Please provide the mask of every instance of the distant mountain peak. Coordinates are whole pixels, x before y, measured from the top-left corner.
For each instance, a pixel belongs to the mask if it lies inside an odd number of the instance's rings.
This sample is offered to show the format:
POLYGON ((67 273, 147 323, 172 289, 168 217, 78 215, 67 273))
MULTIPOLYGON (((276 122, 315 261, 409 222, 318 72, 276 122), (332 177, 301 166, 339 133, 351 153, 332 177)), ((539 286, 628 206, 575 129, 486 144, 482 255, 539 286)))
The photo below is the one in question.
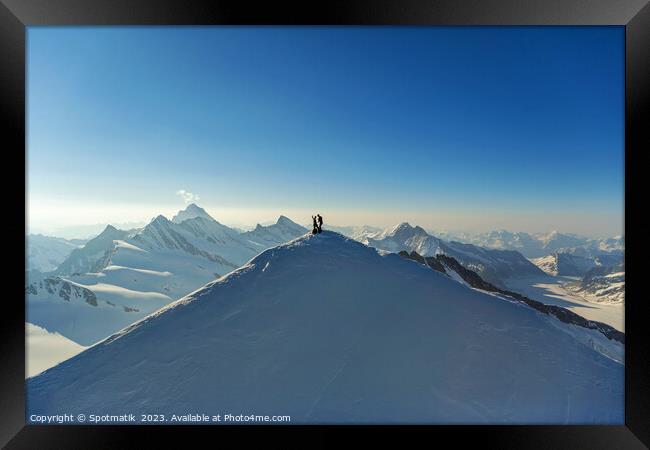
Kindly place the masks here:
POLYGON ((287 217, 281 214, 277 220, 276 224, 280 225, 281 224, 286 224, 293 225, 296 223, 287 217))
POLYGON ((189 211, 204 212, 205 214, 205 210, 194 203, 190 203, 185 209, 184 211, 189 211))
POLYGON ((105 228, 100 235, 102 235, 108 233, 112 233, 119 230, 117 228, 109 224, 105 227, 105 228))
POLYGON ((160 214, 159 213, 152 221, 152 223, 165 223, 169 221, 164 215, 160 214))
POLYGON ((403 222, 395 226, 393 230, 407 229, 411 229, 413 227, 407 222, 403 222))
POLYGON ((425 230, 421 227, 420 226, 416 226, 412 228, 420 234, 427 234, 425 230))
POLYGON ((116 235, 120 235, 119 239, 124 232, 109 224, 105 228, 102 232, 93 239, 97 239, 101 240, 105 238, 106 239, 117 239, 116 235))
POLYGON ((213 221, 216 221, 205 210, 194 203, 190 203, 185 209, 180 211, 173 217, 171 221, 175 223, 180 223, 186 220, 195 218, 199 217, 213 221))
POLYGON ((429 236, 428 234, 422 227, 418 226, 413 227, 407 222, 403 222, 396 226, 390 231, 389 236, 400 238, 404 238, 408 236, 420 236, 425 237, 429 236))
POLYGON ((258 223, 254 229, 243 233, 243 236, 254 241, 267 242, 268 245, 274 242, 286 242, 304 234, 307 230, 306 228, 294 222, 284 215, 280 215, 276 222, 265 226, 258 223))

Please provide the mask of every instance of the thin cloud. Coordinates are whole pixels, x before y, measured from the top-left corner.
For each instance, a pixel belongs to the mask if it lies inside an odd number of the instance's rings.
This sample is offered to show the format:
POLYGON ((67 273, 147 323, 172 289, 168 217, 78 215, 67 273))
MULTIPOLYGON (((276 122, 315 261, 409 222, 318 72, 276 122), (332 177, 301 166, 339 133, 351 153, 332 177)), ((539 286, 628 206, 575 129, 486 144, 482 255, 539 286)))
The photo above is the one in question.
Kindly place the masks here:
POLYGON ((179 190, 175 193, 182 198, 185 204, 188 204, 193 202, 197 202, 200 198, 199 196, 191 192, 184 190, 179 190))

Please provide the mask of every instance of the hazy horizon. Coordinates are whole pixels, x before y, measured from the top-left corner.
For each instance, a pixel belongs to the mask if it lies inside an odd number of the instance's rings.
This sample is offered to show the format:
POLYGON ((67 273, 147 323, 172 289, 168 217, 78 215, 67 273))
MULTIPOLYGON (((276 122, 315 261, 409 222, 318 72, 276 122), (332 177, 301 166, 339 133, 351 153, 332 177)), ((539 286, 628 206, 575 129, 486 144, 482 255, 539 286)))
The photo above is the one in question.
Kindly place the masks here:
MULTIPOLYGON (((242 216, 241 210, 227 210, 217 207, 211 207, 204 205, 201 201, 191 202, 201 207, 216 220, 228 226, 246 229, 252 229, 258 224, 266 225, 277 221, 278 217, 283 215, 302 225, 309 225, 311 218, 311 214, 320 213, 325 217, 325 229, 329 224, 336 227, 359 226, 372 226, 383 229, 389 228, 408 221, 412 226, 419 226, 433 232, 466 233, 479 233, 502 230, 513 232, 542 233, 548 233, 555 231, 566 234, 574 234, 592 238, 602 238, 623 235, 623 232, 615 234, 593 234, 577 232, 570 229, 560 229, 551 226, 550 222, 537 222, 541 225, 533 230, 518 229, 510 222, 505 226, 499 226, 497 221, 494 226, 490 226, 480 229, 470 229, 461 227, 466 222, 462 217, 456 216, 459 226, 448 226, 452 222, 436 221, 436 214, 431 214, 433 222, 426 220, 427 215, 423 213, 410 215, 406 214, 402 220, 392 221, 388 219, 372 223, 352 222, 345 222, 346 214, 330 216, 325 211, 276 211, 271 209, 250 211, 242 216), (260 216, 255 216, 256 212, 260 212, 260 216), (544 227, 545 223, 550 226, 544 227)), ((143 227, 156 217, 162 215, 170 219, 181 210, 186 208, 187 204, 163 208, 157 213, 149 214, 146 219, 138 220, 113 220, 95 221, 89 220, 76 223, 54 223, 47 226, 38 226, 27 229, 27 234, 41 234, 69 239, 74 238, 87 238, 97 234, 97 229, 110 225, 123 229, 138 228, 143 227), (93 229, 84 235, 84 230, 93 229)), ((541 216, 537 219, 542 220, 541 216)))
POLYGON ((479 232, 501 229, 534 233, 556 231, 594 237, 623 235, 624 205, 624 134, 623 119, 624 31, 622 27, 298 27, 191 27, 29 27, 27 33, 27 218, 29 231, 108 223, 145 222, 161 213, 170 218, 188 202, 196 202, 222 223, 245 226, 276 220, 281 213, 303 225, 318 211, 328 225, 389 227, 405 221, 432 230, 479 232))

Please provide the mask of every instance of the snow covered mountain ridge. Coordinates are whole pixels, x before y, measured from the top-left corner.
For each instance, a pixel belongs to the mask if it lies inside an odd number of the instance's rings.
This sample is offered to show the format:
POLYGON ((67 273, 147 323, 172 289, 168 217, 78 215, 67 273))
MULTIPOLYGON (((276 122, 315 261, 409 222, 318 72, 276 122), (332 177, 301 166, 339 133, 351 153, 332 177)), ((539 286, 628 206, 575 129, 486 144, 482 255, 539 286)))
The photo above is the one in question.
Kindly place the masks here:
POLYGON ((27 270, 36 270, 42 272, 48 272, 56 269, 69 255, 72 251, 83 246, 87 240, 81 239, 73 239, 71 240, 58 237, 45 236, 40 234, 31 234, 27 236, 27 270))
MULTIPOLYGON (((191 204, 170 219, 160 215, 142 228, 131 230, 119 230, 109 225, 97 236, 78 248, 69 248, 70 254, 51 272, 42 275, 36 272, 28 273, 29 282, 26 286, 30 319, 39 326, 85 345, 90 345, 114 331, 188 293, 204 284, 237 268, 262 251, 305 234, 308 230, 283 215, 268 226, 258 225, 250 231, 242 232, 221 224, 197 204, 191 204), (75 298, 71 303, 65 300, 68 284, 92 291, 97 299, 97 306, 86 303, 78 306, 75 298), (57 279, 66 280, 59 288, 47 290, 41 281, 48 278, 50 285, 57 279)), ((448 255, 499 288, 506 288, 502 281, 521 277, 545 275, 516 251, 480 248, 476 245, 445 241, 429 234, 421 227, 404 222, 384 231, 374 227, 330 227, 380 250, 395 253, 402 250, 415 251, 425 256, 448 255)), ((558 265, 564 271, 584 273, 599 262, 619 257, 607 254, 585 262, 579 248, 557 264, 556 259, 546 262, 536 261, 541 268, 555 276, 558 265), (562 261, 570 260, 581 264, 577 270, 562 261)), ((612 295, 605 301, 615 301, 623 298, 624 287, 619 278, 610 277, 599 280, 598 286, 585 287, 579 292, 612 295), (606 281, 612 283, 612 289, 603 287, 606 281)), ((559 239, 558 233, 550 233, 543 238, 546 243, 559 239)), ((606 244, 615 247, 615 240, 606 244)))
POLYGON ((449 242, 443 240, 429 234, 421 227, 417 226, 414 227, 405 222, 374 236, 365 239, 367 245, 389 252, 414 251, 423 256, 434 256, 441 254, 452 256, 466 267, 477 272, 485 279, 496 285, 501 285, 503 280, 508 278, 530 276, 544 276, 543 272, 536 266, 516 251, 508 250, 487 249, 470 244, 465 244, 453 241, 449 242))
POLYGON ((304 234, 308 231, 282 215, 274 225, 257 228, 254 232, 240 233, 218 222, 198 206, 191 204, 170 221, 160 214, 143 228, 135 230, 119 230, 109 225, 102 233, 71 253, 54 272, 43 274, 30 273, 26 291, 29 322, 86 346, 94 343, 125 326, 196 289, 206 283, 230 272, 264 250, 304 234), (74 286, 94 294, 95 304, 79 301, 76 297, 69 301, 67 291, 74 286))
POLYGON ((200 207, 193 203, 190 203, 185 209, 178 212, 171 220, 172 222, 176 223, 180 223, 186 220, 191 219, 198 217, 201 217, 208 220, 214 220, 204 209, 200 207))
MULTIPOLYGON (((398 254, 405 258, 411 259, 440 272, 447 274, 458 281, 467 283, 471 287, 484 291, 496 293, 502 295, 506 298, 515 300, 545 314, 552 316, 565 323, 571 324, 588 329, 597 330, 610 340, 619 341, 621 345, 625 343, 625 334, 604 323, 588 320, 577 314, 565 308, 553 305, 547 305, 514 292, 501 289, 483 280, 477 273, 467 269, 452 257, 440 253, 434 257, 423 257, 414 251, 410 253, 403 251, 398 254)), ((622 352, 613 357, 622 362, 623 356, 622 352)))
POLYGON ((53 415, 60 412, 118 414, 123 412, 171 414, 180 407, 210 415, 246 411, 258 414, 290 414, 293 423, 623 423, 623 366, 587 345, 589 339, 598 341, 599 332, 564 323, 522 304, 471 288, 437 271, 392 254, 382 256, 375 250, 331 231, 316 235, 307 235, 264 251, 240 268, 148 316, 68 360, 27 381, 28 412, 53 415))
POLYGON ((603 238, 589 238, 582 236, 554 231, 547 233, 537 233, 515 232, 504 230, 497 230, 483 233, 447 233, 443 234, 446 240, 454 240, 487 248, 518 251, 528 258, 540 258, 561 251, 580 248, 593 254, 612 253, 620 253, 624 251, 624 237, 618 236, 603 238))
POLYGON ((586 301, 600 303, 624 303, 625 299, 625 275, 624 264, 608 266, 597 266, 588 271, 580 282, 567 284, 567 288, 571 291, 583 297, 586 301))

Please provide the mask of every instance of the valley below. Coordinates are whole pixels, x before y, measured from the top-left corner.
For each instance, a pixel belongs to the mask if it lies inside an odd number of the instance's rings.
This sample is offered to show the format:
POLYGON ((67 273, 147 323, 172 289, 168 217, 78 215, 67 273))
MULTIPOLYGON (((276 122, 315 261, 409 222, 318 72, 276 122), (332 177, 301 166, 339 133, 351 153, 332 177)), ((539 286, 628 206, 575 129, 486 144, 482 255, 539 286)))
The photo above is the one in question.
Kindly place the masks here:
POLYGON ((618 330, 624 332, 624 316, 625 306, 623 302, 614 303, 600 302, 581 295, 570 288, 580 280, 576 277, 564 277, 542 276, 517 279, 508 279, 503 281, 509 289, 546 304, 564 307, 588 319, 605 323, 612 326, 618 330))

